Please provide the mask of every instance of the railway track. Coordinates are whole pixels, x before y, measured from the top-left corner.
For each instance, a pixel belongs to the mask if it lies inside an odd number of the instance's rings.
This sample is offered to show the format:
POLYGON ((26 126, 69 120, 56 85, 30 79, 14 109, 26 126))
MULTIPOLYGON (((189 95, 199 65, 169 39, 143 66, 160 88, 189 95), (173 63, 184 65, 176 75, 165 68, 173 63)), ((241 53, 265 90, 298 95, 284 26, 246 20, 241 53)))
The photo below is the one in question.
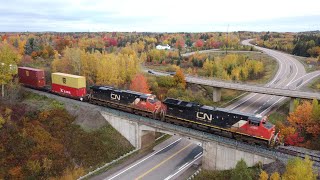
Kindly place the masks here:
POLYGON ((308 156, 314 163, 313 165, 319 168, 320 168, 320 152, 318 152, 310 150, 303 148, 296 147, 292 146, 281 146, 277 147, 276 151, 278 151, 278 152, 292 156, 303 158, 303 159, 307 157, 308 156))

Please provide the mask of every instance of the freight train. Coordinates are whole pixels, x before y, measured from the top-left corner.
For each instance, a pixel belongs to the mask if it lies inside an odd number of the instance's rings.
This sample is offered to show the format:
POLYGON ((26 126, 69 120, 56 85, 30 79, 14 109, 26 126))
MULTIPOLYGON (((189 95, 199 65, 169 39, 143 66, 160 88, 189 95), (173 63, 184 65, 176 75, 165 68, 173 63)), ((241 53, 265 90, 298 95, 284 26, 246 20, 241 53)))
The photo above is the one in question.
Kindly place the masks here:
POLYGON ((279 144, 279 133, 276 133, 275 126, 267 121, 267 117, 255 116, 255 115, 232 111, 224 108, 220 108, 202 105, 197 103, 184 101, 167 97, 163 102, 157 99, 155 95, 126 90, 117 89, 110 86, 90 86, 88 93, 86 90, 86 82, 85 77, 61 73, 52 73, 52 81, 51 88, 48 88, 45 83, 44 70, 22 67, 18 67, 18 72, 19 82, 28 87, 42 90, 46 90, 52 93, 84 101, 88 101, 90 103, 109 107, 131 113, 152 118, 156 120, 167 122, 227 137, 252 144, 264 145, 270 147, 279 144))

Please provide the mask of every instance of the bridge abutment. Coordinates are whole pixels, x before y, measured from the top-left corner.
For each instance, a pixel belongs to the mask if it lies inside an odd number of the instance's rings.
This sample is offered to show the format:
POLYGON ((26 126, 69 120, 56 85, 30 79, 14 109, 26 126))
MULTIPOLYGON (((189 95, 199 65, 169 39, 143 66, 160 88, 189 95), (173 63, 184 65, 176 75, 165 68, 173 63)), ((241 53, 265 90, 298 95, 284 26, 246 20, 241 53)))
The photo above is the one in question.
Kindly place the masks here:
POLYGON ((217 87, 213 87, 213 102, 219 102, 221 99, 221 88, 217 87))
POLYGON ((223 145, 217 142, 211 141, 209 142, 204 142, 203 145, 203 155, 202 164, 204 169, 211 170, 226 170, 235 168, 236 165, 239 160, 243 159, 247 164, 250 167, 260 162, 264 164, 267 164, 273 162, 274 160, 270 158, 264 157, 255 153, 243 151, 234 147, 230 147, 226 145, 223 145))

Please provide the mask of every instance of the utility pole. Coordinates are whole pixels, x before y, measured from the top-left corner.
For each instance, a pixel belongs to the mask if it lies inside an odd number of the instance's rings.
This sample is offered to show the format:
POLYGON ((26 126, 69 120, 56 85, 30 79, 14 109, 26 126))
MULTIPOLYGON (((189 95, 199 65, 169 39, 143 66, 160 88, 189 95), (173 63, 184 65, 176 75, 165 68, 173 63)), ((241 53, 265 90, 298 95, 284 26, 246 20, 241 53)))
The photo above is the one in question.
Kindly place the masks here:
POLYGON ((227 52, 228 46, 228 33, 229 25, 228 23, 227 30, 227 37, 226 50, 226 56, 228 52, 228 50, 227 52))

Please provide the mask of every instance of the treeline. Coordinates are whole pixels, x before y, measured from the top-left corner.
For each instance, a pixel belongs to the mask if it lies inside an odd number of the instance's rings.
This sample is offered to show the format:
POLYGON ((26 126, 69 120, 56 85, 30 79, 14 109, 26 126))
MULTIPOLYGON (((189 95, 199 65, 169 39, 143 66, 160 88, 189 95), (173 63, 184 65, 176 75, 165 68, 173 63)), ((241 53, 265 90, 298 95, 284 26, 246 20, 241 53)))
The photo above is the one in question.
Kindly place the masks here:
POLYGON ((122 86, 131 81, 134 75, 140 71, 140 63, 144 60, 145 56, 142 54, 139 58, 135 51, 128 47, 123 49, 117 53, 105 53, 107 52, 100 53, 99 51, 91 52, 86 52, 85 50, 78 48, 67 48, 63 52, 64 55, 61 57, 57 56, 52 63, 52 71, 55 72, 57 71, 67 73, 85 76, 89 85, 95 84, 102 85, 109 85, 117 87, 122 86))
POLYGON ((265 34, 261 35, 256 39, 254 43, 256 43, 260 46, 265 47, 272 49, 284 51, 295 55, 307 57, 319 57, 320 55, 320 33, 318 32, 302 33, 284 33, 266 32, 265 34))

